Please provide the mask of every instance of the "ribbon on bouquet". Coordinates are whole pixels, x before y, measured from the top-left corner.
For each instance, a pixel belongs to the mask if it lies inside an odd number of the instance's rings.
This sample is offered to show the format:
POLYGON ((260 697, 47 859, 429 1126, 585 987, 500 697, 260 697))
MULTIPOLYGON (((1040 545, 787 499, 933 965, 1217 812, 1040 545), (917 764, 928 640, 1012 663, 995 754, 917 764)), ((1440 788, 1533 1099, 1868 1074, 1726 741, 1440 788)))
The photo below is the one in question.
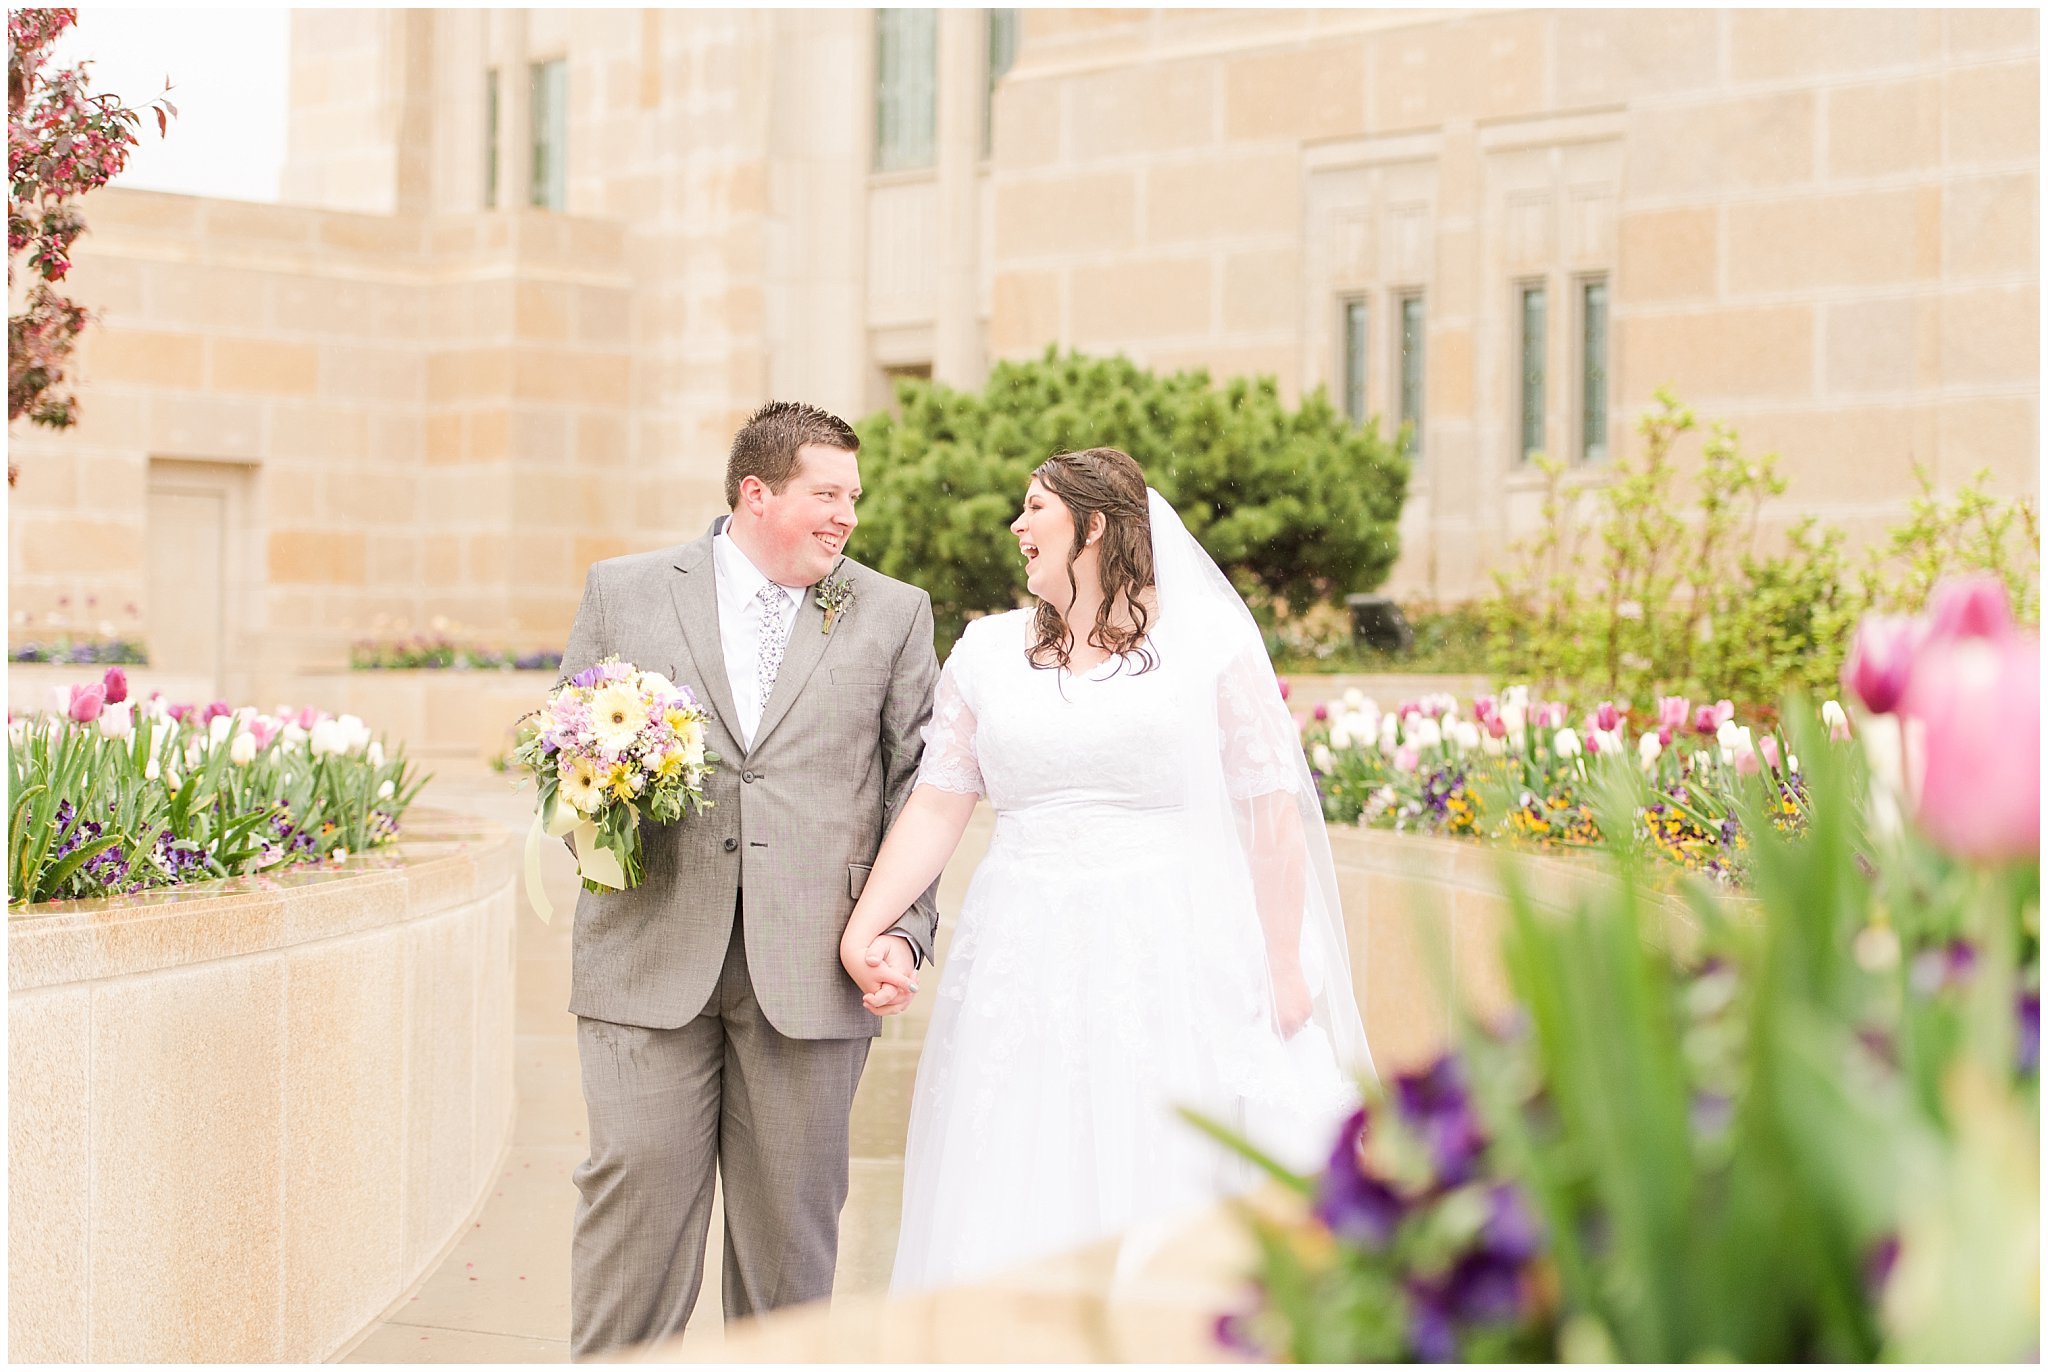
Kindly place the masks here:
POLYGON ((540 850, 543 837, 571 837, 578 860, 578 873, 582 879, 613 889, 625 889, 626 880, 617 855, 597 843, 598 826, 569 806, 557 804, 557 797, 551 796, 544 810, 537 814, 526 839, 524 869, 527 893, 536 913, 544 923, 551 923, 553 908, 545 894, 540 877, 540 850))

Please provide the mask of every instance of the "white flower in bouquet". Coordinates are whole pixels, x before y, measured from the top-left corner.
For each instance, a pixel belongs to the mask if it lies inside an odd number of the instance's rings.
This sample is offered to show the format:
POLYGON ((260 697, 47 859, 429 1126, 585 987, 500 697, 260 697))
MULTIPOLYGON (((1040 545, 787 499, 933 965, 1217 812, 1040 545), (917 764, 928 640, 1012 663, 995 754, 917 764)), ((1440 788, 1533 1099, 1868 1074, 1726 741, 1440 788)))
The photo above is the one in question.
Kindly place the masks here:
POLYGON ((564 754, 558 768, 559 794, 562 800, 584 815, 594 815, 604 804, 603 779, 595 763, 590 759, 580 755, 564 754))
POLYGON ((600 749, 615 755, 630 747, 649 720, 639 689, 632 682, 620 681, 601 687, 591 699, 589 713, 595 741, 600 749))

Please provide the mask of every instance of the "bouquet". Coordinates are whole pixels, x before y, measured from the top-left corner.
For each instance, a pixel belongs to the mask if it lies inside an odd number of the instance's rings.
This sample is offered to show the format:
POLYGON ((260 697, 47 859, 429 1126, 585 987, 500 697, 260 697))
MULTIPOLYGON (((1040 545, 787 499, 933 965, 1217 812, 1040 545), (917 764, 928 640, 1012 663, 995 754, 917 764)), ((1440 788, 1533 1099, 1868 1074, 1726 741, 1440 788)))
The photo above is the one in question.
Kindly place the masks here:
POLYGON ((632 889, 642 881, 643 823, 673 823, 710 807, 703 786, 718 758, 705 749, 708 716, 689 689, 610 657, 577 674, 552 695, 545 706, 521 719, 512 760, 537 783, 537 815, 527 843, 526 876, 529 896, 544 923, 553 913, 538 880, 538 852, 542 835, 572 839, 585 891, 632 889))

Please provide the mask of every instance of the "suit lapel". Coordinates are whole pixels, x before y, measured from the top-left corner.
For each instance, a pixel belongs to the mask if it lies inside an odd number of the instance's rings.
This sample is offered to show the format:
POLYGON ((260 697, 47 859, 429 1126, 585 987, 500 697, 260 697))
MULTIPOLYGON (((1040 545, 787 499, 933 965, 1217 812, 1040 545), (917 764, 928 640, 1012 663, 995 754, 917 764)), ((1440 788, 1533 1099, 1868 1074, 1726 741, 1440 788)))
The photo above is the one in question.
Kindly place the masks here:
POLYGON ((723 652, 710 536, 684 546, 674 561, 675 577, 671 579, 672 598, 692 661, 697 665, 709 701, 735 743, 741 738, 723 652))
MULTIPOLYGON (((823 630, 823 612, 817 601, 814 585, 803 593, 770 699, 766 703, 750 752, 758 749, 789 710, 824 654, 830 638, 823 630)), ((841 557, 824 580, 837 576, 845 562, 841 557)))

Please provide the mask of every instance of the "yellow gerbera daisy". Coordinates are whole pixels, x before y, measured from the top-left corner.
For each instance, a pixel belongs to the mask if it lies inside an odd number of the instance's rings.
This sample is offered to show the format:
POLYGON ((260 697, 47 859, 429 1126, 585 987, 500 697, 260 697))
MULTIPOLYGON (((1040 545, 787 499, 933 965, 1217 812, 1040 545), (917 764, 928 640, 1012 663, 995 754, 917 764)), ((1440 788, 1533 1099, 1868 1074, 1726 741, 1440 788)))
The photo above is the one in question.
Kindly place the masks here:
POLYGON ((612 764, 603 783, 612 796, 621 801, 631 802, 640 785, 638 770, 633 764, 621 761, 612 764))
POLYGON ((594 763, 582 756, 570 756, 563 759, 558 768, 558 785, 560 798, 579 812, 586 815, 594 814, 603 804, 603 796, 598 772, 594 763))
POLYGON ((605 686, 594 694, 589 705, 595 741, 606 753, 618 753, 628 747, 647 722, 648 716, 640 695, 629 683, 619 682, 605 686))

